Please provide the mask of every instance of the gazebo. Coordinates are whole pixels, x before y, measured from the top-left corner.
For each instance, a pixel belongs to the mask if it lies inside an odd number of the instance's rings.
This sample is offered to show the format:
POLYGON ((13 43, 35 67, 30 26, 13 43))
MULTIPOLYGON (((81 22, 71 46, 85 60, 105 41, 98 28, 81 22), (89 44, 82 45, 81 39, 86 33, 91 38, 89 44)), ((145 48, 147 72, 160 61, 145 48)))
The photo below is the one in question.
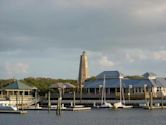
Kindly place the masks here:
POLYGON ((74 91, 76 87, 76 86, 70 83, 54 83, 56 84, 52 84, 49 88, 49 90, 58 90, 59 94, 59 97, 62 97, 62 94, 64 94, 65 90, 69 90, 72 91, 70 90, 74 91))
POLYGON ((17 104, 21 103, 21 100, 22 102, 23 100, 24 104, 30 105, 33 104, 34 100, 35 102, 35 97, 33 97, 33 92, 35 88, 35 90, 38 88, 31 87, 19 81, 16 80, 14 81, 5 87, 0 90, 0 94, 1 100, 8 101, 9 101, 9 103, 13 104, 17 104))
POLYGON ((67 88, 69 91, 69 89, 72 90, 73 94, 74 92, 73 100, 74 98, 74 105, 75 103, 75 88, 77 87, 70 83, 54 83, 56 84, 52 84, 49 88, 48 97, 48 107, 52 106, 51 105, 50 96, 51 95, 50 91, 53 90, 58 90, 59 93, 58 102, 61 102, 62 98, 62 96, 67 88))

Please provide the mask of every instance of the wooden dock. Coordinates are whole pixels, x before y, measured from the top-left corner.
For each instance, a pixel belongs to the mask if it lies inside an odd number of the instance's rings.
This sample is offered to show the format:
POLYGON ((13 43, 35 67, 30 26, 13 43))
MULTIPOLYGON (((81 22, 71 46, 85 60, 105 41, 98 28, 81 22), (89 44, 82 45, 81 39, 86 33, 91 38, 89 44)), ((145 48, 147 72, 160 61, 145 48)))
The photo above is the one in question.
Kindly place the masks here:
POLYGON ((17 110, 19 111, 14 111, 10 110, 12 111, 8 110, 0 110, 0 113, 11 114, 27 114, 29 112, 25 111, 23 111, 17 110))
POLYGON ((82 105, 74 105, 76 106, 66 108, 66 109, 63 110, 67 111, 84 111, 91 110, 91 107, 85 107, 82 105))
POLYGON ((166 106, 154 106, 150 107, 146 106, 142 108, 147 109, 166 109, 166 106))
MULTIPOLYGON (((62 107, 61 110, 64 111, 82 111, 91 110, 91 107, 85 107, 82 105, 75 105, 77 106, 69 107, 62 107)), ((46 111, 47 110, 52 111, 56 111, 57 110, 56 106, 54 107, 52 107, 49 109, 46 107, 35 108, 35 107, 28 108, 25 110, 33 110, 36 111, 34 110, 46 111)))

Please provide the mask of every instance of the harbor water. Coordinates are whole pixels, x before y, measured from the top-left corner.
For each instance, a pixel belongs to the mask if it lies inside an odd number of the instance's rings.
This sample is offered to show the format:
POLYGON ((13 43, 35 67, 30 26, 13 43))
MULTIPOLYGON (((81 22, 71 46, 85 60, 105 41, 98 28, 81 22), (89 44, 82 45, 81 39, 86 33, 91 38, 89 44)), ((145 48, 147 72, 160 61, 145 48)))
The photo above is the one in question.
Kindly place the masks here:
POLYGON ((94 109, 90 111, 77 112, 65 111, 62 112, 60 116, 57 116, 55 111, 49 111, 51 112, 45 111, 30 111, 26 114, 21 115, 17 114, 0 114, 0 125, 166 125, 166 110, 154 110, 134 109, 120 109, 116 110, 108 109, 94 109))

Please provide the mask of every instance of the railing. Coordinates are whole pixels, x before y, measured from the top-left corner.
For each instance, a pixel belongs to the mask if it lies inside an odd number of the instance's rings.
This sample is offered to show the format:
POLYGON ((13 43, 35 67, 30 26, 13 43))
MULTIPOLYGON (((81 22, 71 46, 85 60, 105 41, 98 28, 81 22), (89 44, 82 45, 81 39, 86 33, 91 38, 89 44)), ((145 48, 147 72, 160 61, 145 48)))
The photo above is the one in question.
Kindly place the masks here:
POLYGON ((17 96, 15 95, 10 95, 9 98, 11 100, 17 100, 15 99, 21 100, 23 97, 23 100, 30 100, 34 99, 34 97, 30 95, 26 95, 22 96, 22 95, 17 96))

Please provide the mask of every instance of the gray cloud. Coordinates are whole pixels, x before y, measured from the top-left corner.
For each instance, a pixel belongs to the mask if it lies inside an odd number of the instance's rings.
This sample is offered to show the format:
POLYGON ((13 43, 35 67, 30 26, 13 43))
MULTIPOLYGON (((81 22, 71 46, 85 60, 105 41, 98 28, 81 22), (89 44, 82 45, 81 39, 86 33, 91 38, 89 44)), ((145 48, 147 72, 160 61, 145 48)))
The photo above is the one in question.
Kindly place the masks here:
POLYGON ((42 1, 29 1, 31 2, 17 0, 16 2, 9 1, 2 2, 0 12, 1 17, 0 22, 0 36, 1 45, 0 50, 23 48, 26 49, 32 48, 36 49, 43 48, 48 48, 53 46, 57 47, 74 48, 78 48, 80 47, 91 50, 102 50, 117 47, 122 48, 121 46, 128 48, 132 47, 136 47, 140 48, 144 47, 149 48, 156 48, 156 45, 160 45, 164 44, 166 36, 165 34, 166 32, 165 25, 166 18, 159 19, 155 18, 159 15, 161 16, 166 10, 164 9, 166 2, 162 1, 157 2, 155 1, 134 1, 129 0, 125 2, 122 0, 118 0, 118 2, 108 1, 107 0, 101 1, 85 1, 85 2, 73 0, 69 2, 64 0, 62 1, 56 0, 55 2, 51 0, 47 2, 42 1), (153 13, 153 11, 157 11, 159 13, 153 15, 147 14, 148 17, 144 17, 143 14, 149 13, 153 13), (163 10, 155 10, 161 6, 162 6, 163 10), (154 19, 158 21, 156 21, 148 19, 154 19))
MULTIPOLYGON (((59 57, 67 56, 66 57, 71 59, 70 54, 73 54, 75 61, 77 56, 76 52, 80 53, 82 50, 86 50, 100 54, 95 57, 96 54, 92 54, 91 58, 95 58, 93 60, 100 61, 96 58, 103 59, 107 59, 106 62, 114 64, 112 68, 118 68, 120 65, 128 67, 127 64, 132 62, 131 66, 141 65, 137 63, 137 59, 141 61, 146 61, 150 63, 150 60, 160 61, 164 61, 166 45, 166 15, 165 17, 166 9, 166 2, 163 0, 115 0, 117 1, 109 0, 56 0, 50 0, 46 1, 36 0, 0 0, 0 57, 7 61, 8 57, 14 59, 16 64, 22 60, 28 58, 28 62, 32 64, 34 58, 42 58, 50 60, 58 56, 59 59, 66 60, 59 57), (156 53, 154 58, 142 58, 146 56, 153 56, 153 53, 156 53), (121 61, 121 65, 117 63, 121 61), (57 52, 58 48, 60 51, 57 52)), ((159 63, 153 62, 157 65, 159 63)))

